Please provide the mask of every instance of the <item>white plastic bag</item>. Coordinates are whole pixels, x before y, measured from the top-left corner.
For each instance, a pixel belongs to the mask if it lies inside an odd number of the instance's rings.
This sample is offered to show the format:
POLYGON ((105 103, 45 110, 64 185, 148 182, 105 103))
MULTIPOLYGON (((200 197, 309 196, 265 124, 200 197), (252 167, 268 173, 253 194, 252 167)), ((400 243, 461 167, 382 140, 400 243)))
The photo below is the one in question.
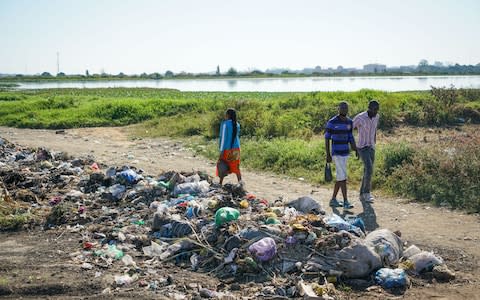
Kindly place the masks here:
POLYGON ((443 265, 444 263, 443 259, 442 258, 437 256, 432 252, 423 251, 410 257, 409 259, 414 265, 414 271, 418 274, 425 271, 431 271, 435 265, 443 265))

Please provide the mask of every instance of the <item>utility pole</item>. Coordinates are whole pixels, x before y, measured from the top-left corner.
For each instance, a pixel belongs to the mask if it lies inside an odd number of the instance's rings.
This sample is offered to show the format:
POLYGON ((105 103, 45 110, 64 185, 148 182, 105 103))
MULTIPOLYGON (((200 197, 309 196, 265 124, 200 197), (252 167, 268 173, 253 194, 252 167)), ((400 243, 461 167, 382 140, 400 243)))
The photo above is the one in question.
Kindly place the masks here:
POLYGON ((59 73, 59 69, 60 71, 59 66, 59 52, 55 53, 57 54, 57 76, 59 73))

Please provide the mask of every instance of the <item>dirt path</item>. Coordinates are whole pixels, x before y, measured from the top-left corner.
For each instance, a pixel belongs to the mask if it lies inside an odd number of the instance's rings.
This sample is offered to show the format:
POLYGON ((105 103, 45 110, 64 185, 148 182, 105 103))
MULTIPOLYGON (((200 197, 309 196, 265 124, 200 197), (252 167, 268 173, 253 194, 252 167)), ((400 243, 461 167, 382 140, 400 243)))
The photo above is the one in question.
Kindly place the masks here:
MULTIPOLYGON (((407 200, 377 195, 377 201, 373 206, 362 207, 359 201, 352 201, 356 206, 353 213, 362 215, 369 230, 379 227, 401 231, 404 240, 418 245, 426 250, 432 250, 443 256, 449 266, 457 272, 458 278, 454 283, 428 285, 409 290, 405 296, 409 298, 420 298, 453 299, 462 298, 471 299, 480 298, 475 287, 480 283, 480 219, 478 215, 471 215, 447 209, 409 202, 407 200)), ((94 156, 97 161, 109 165, 129 164, 143 169, 149 174, 157 174, 167 170, 187 171, 202 170, 214 176, 214 163, 201 157, 197 157, 178 142, 166 139, 139 139, 133 140, 128 137, 129 128, 90 128, 66 130, 64 134, 58 134, 54 131, 44 130, 17 129, 0 127, 0 136, 21 145, 33 147, 45 147, 57 151, 63 151, 76 156, 94 156)), ((280 176, 245 170, 243 174, 247 190, 259 196, 272 200, 280 199, 291 200, 301 196, 310 195, 321 202, 328 212, 327 206, 331 191, 328 187, 311 185, 296 179, 290 179, 280 176)), ((349 195, 351 199, 358 199, 358 194, 350 190, 349 195)), ((226 180, 234 181, 233 175, 226 180)))

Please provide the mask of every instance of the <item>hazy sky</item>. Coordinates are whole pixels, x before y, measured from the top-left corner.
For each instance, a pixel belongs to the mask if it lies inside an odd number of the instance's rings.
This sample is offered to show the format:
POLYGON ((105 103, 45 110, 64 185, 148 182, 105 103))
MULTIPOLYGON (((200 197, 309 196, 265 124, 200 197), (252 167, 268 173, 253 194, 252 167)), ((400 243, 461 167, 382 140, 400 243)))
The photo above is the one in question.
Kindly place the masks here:
POLYGON ((341 65, 345 67, 360 67, 365 63, 379 62, 390 66, 417 64, 422 57, 430 61, 447 61, 468 64, 480 64, 480 1, 476 0, 350 0, 321 1, 245 0, 238 1, 220 0, 160 0, 156 1, 132 0, 83 0, 79 1, 21 0, 0 0, 0 73, 36 73, 46 71, 56 74, 56 53, 60 52, 60 71, 67 73, 97 73, 103 70, 111 74, 174 71, 205 72, 214 70, 219 64, 222 72, 232 66, 239 70, 258 68, 285 67, 297 69, 319 65, 323 68, 341 65))

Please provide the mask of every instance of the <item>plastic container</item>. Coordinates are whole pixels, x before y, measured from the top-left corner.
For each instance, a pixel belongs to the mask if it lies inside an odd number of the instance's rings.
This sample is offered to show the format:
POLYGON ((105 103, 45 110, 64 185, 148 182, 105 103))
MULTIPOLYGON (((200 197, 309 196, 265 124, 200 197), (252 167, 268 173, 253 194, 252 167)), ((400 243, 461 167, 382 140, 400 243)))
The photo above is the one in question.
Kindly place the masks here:
POLYGON ((225 223, 238 219, 240 215, 240 213, 237 209, 229 207, 225 207, 218 209, 215 215, 215 225, 220 226, 225 223))

